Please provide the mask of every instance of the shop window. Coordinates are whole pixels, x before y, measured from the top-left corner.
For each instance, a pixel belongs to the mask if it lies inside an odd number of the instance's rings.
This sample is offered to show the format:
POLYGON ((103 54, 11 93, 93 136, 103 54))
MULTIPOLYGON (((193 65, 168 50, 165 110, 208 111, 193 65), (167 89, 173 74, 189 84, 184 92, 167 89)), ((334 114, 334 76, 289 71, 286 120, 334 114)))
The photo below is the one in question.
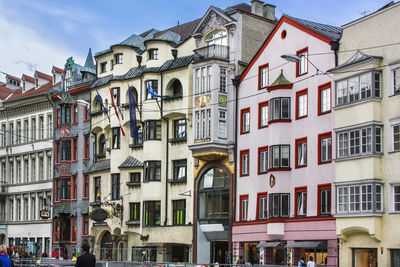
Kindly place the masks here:
POLYGON ((361 249, 357 248, 353 248, 352 250, 353 258, 353 267, 364 266, 373 267, 377 267, 378 265, 377 249, 375 248, 363 248, 361 249))

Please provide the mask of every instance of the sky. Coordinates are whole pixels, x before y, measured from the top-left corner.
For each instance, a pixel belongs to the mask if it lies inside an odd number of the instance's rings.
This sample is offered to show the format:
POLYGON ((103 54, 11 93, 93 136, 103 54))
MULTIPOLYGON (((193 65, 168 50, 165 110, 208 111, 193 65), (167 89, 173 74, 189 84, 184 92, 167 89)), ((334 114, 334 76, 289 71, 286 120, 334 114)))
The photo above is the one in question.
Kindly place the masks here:
MULTIPOLYGON (((72 0, 63 1, 47 0, 0 0, 0 81, 4 81, 3 72, 19 77, 23 74, 33 75, 35 70, 50 74, 52 66, 63 68, 67 58, 72 56, 77 63, 83 65, 89 48, 96 52, 106 49, 111 45, 122 41, 133 34, 139 34, 151 28, 162 30, 202 17, 210 5, 224 9, 229 6, 241 3, 250 4, 250 0, 196 0, 88 0, 84 1, 72 0)), ((280 18, 283 13, 296 17, 336 26, 340 26, 361 17, 363 12, 371 13, 390 1, 388 0, 271 0, 265 1, 276 6, 276 17, 280 18)))

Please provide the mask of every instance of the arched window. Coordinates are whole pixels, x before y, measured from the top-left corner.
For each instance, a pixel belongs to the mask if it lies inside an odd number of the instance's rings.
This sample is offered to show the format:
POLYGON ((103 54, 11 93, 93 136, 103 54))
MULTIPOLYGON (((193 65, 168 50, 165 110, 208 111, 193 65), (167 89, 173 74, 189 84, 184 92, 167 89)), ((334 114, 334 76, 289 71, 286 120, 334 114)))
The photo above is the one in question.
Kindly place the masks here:
POLYGON ((207 46, 212 45, 220 45, 227 46, 227 33, 224 31, 216 31, 210 34, 209 34, 205 40, 207 46))
POLYGON ((105 134, 102 134, 99 139, 99 154, 102 155, 100 154, 105 154, 106 148, 106 139, 104 135, 105 134))
POLYGON ((170 85, 170 86, 167 91, 170 96, 175 97, 181 97, 182 95, 183 89, 182 91, 182 86, 181 82, 177 79, 175 79, 170 85))
POLYGON ((199 183, 198 206, 199 207, 198 216, 199 220, 204 219, 227 219, 229 215, 229 180, 227 175, 225 171, 221 168, 212 168, 203 174, 199 183))

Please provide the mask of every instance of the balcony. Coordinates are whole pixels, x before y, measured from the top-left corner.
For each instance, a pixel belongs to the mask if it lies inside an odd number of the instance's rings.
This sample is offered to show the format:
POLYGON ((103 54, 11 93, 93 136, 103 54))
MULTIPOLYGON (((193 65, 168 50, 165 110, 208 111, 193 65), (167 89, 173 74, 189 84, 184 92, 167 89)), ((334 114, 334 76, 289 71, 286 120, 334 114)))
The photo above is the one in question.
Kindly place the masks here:
POLYGON ((215 59, 228 60, 229 58, 229 47, 227 46, 212 44, 214 45, 205 46, 194 50, 195 54, 195 58, 194 61, 197 62, 210 59, 215 59))

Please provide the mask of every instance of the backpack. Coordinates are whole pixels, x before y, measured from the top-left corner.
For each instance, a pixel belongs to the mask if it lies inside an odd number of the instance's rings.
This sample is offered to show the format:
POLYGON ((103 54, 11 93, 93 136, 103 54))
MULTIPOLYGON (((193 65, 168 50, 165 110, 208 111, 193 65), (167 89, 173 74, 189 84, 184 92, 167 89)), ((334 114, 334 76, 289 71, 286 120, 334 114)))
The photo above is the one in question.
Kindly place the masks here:
POLYGON ((300 260, 301 264, 301 266, 307 266, 304 260, 300 260))

